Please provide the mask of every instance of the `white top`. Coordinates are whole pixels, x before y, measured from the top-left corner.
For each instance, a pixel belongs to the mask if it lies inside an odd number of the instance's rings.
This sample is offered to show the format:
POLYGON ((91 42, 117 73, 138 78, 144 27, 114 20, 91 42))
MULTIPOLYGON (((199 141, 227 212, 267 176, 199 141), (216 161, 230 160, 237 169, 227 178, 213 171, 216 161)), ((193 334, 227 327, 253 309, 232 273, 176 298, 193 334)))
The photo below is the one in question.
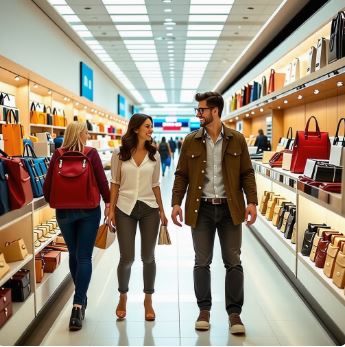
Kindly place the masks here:
POLYGON ((111 173, 112 177, 110 181, 112 183, 120 185, 118 198, 116 206, 123 212, 130 215, 138 199, 153 208, 159 208, 154 194, 152 188, 159 186, 160 170, 161 162, 158 150, 154 156, 157 161, 151 161, 147 153, 140 166, 137 166, 132 156, 129 161, 123 161, 121 165, 121 170, 120 177, 117 177, 117 171, 120 161, 118 156, 119 152, 119 148, 116 148, 113 153, 111 163, 111 173))

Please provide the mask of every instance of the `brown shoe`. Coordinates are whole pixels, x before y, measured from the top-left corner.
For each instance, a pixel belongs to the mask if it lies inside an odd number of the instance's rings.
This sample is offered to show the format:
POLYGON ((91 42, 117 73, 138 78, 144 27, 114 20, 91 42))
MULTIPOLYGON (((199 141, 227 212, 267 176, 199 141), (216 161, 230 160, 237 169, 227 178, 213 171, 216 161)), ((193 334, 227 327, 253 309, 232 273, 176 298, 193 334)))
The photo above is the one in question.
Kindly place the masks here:
POLYGON ((195 329, 198 330, 202 330, 204 331, 209 330, 210 324, 209 322, 210 318, 210 311, 206 310, 201 310, 198 318, 195 324, 195 329))
POLYGON ((229 319, 230 331, 232 334, 245 334, 245 328, 238 313, 233 313, 229 315, 229 319))

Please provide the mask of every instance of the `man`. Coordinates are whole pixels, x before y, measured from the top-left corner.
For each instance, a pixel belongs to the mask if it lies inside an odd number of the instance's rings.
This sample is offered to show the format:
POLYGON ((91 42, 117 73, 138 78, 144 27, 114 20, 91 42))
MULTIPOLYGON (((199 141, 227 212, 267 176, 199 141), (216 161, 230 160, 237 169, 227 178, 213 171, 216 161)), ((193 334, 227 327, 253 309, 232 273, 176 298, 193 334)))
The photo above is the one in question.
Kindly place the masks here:
POLYGON ((175 174, 172 201, 172 220, 177 226, 182 226, 183 218, 181 204, 188 186, 185 208, 186 224, 191 226, 195 254, 194 279, 194 288, 200 313, 195 324, 196 330, 208 330, 212 303, 211 297, 210 266, 212 259, 215 234, 217 230, 222 252, 222 256, 226 271, 225 285, 226 309, 229 316, 229 323, 231 334, 245 334, 245 329, 240 317, 243 303, 243 271, 240 259, 242 233, 241 224, 245 219, 248 226, 256 221, 257 196, 254 172, 251 163, 246 142, 242 134, 223 125, 220 119, 225 101, 219 93, 209 92, 196 94, 195 98, 199 105, 195 110, 201 124, 201 128, 191 133, 185 138, 175 174), (247 206, 245 206, 243 190, 246 196, 247 206))

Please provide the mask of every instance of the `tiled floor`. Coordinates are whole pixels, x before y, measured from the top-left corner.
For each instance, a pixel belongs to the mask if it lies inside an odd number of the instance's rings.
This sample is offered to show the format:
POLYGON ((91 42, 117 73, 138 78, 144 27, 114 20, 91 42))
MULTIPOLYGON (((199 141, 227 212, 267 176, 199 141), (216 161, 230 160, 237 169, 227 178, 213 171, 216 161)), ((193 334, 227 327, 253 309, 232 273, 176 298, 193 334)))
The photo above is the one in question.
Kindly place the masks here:
MULTIPOLYGON (((243 229, 243 253, 242 257, 245 274, 245 303, 242 316, 247 332, 246 337, 234 337, 229 332, 226 313, 224 307, 224 267, 222 263, 218 241, 216 241, 212 271, 213 308, 211 314, 211 328, 209 332, 197 332, 194 328, 194 322, 198 314, 193 287, 193 251, 189 227, 176 228, 170 220, 169 229, 173 246, 157 246, 156 251, 157 270, 156 289, 154 296, 154 306, 157 318, 155 322, 144 322, 142 283, 142 269, 140 259, 140 246, 138 241, 136 260, 133 266, 128 297, 127 316, 126 320, 117 322, 114 312, 118 296, 117 289, 116 269, 119 257, 117 243, 97 257, 89 292, 89 304, 82 331, 72 333, 68 331, 68 323, 71 307, 71 299, 65 306, 43 340, 42 345, 217 345, 334 345, 333 342, 265 252, 248 229, 243 229)), ((162 180, 162 188, 166 211, 170 215, 170 197, 174 169, 172 168, 162 180)))

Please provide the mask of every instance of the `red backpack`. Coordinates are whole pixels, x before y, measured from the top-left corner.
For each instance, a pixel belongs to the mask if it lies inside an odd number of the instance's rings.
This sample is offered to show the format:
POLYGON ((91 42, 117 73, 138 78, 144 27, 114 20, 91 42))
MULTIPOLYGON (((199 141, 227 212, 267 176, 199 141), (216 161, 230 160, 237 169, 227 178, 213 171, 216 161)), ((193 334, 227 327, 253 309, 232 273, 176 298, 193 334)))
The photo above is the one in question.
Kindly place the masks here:
POLYGON ((57 150, 60 155, 56 160, 53 168, 50 198, 50 205, 52 208, 63 209, 91 209, 99 206, 100 200, 100 194, 97 182, 94 174, 92 165, 87 155, 92 149, 91 147, 84 147, 84 153, 76 151, 65 151, 59 147, 57 150))

